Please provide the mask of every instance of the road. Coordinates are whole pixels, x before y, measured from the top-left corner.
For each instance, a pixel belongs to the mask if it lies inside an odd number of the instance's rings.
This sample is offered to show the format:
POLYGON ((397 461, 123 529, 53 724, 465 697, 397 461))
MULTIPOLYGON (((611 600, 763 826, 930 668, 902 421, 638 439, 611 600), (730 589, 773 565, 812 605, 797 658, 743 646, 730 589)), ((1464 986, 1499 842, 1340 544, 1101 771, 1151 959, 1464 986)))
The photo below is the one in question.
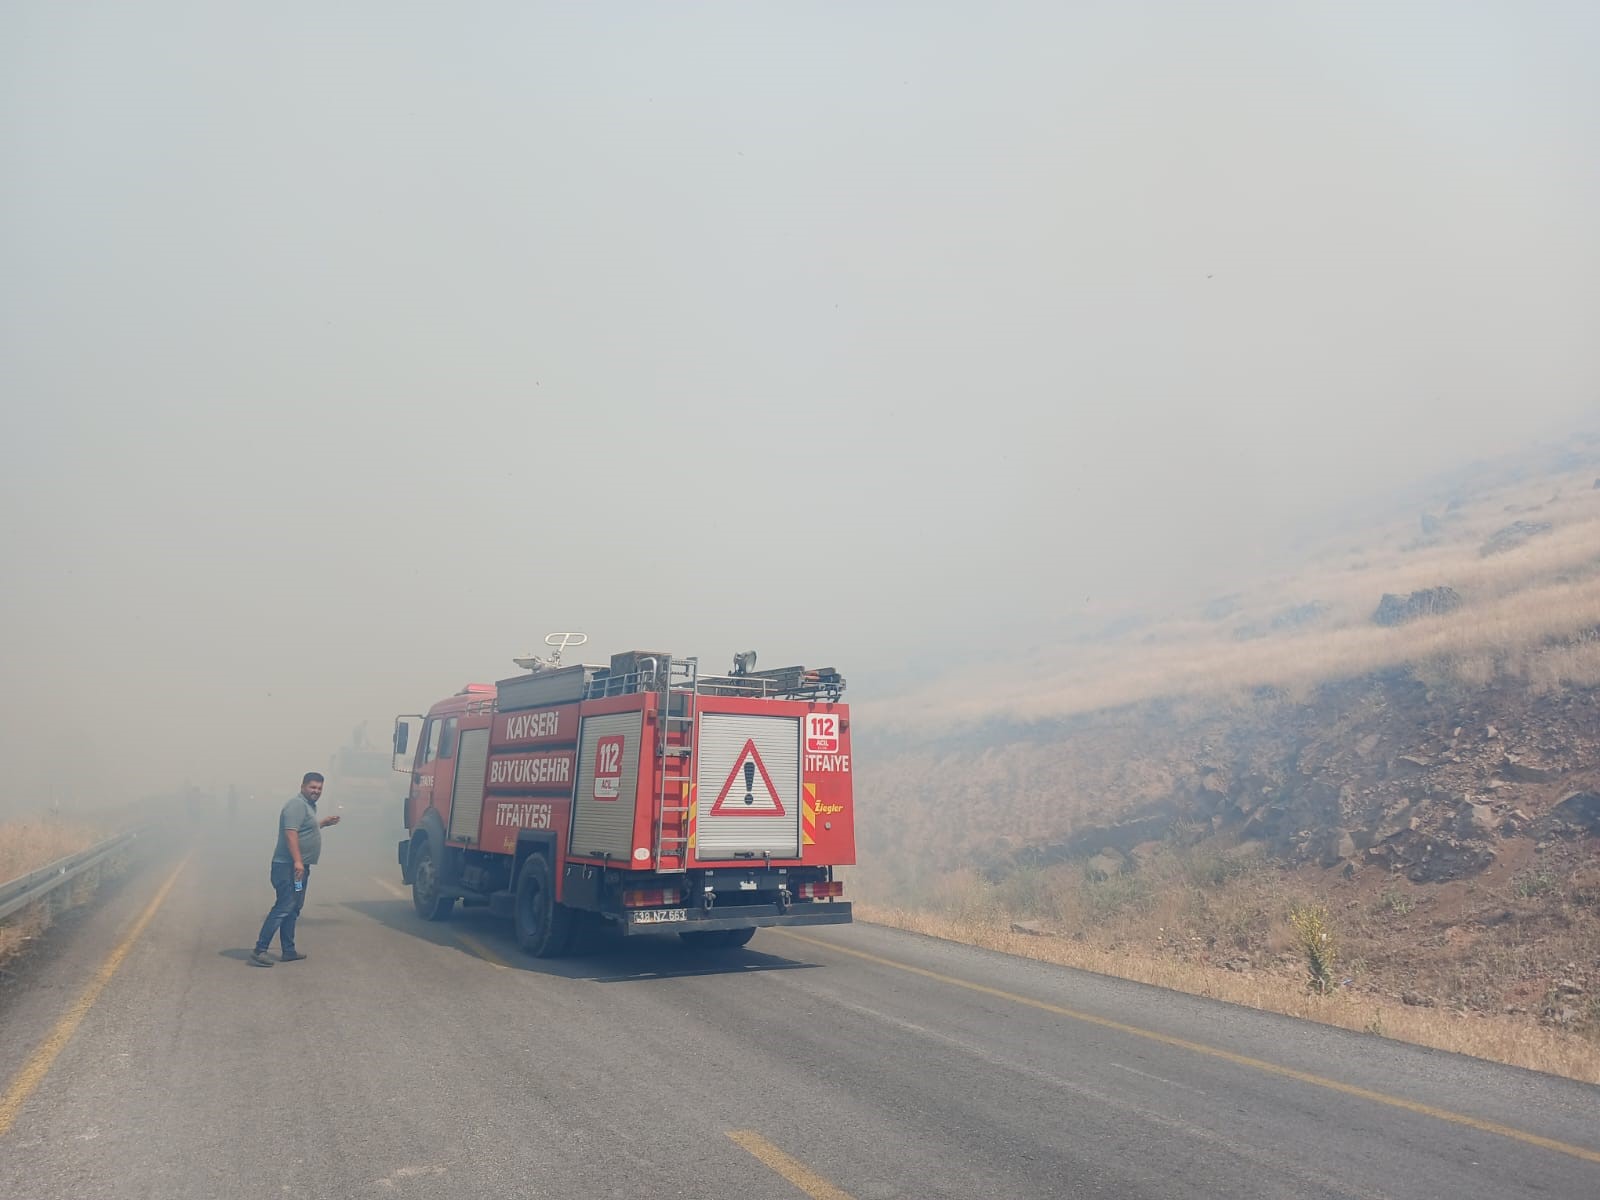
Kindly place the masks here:
POLYGON ((363 837, 352 821, 328 833, 299 937, 307 961, 252 969, 244 958, 267 904, 267 833, 216 829, 161 849, 0 992, 0 1196, 49 1200, 138 1197, 643 1197, 880 1199, 946 1197, 1475 1198, 1600 1196, 1600 1089, 866 925, 797 932, 764 931, 742 952, 691 952, 669 937, 612 943, 582 958, 535 963, 516 951, 505 924, 470 913, 433 925, 414 916, 381 831, 363 837))

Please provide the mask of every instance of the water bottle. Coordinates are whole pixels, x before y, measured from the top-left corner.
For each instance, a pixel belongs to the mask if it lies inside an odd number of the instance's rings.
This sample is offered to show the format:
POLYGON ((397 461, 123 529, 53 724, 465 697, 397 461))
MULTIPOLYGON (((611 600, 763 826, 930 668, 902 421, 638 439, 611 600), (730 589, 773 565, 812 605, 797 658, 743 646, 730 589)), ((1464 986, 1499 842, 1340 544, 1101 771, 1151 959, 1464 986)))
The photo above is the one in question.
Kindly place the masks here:
POLYGON ((304 877, 295 879, 294 884, 294 890, 298 893, 303 892, 304 888, 304 877))

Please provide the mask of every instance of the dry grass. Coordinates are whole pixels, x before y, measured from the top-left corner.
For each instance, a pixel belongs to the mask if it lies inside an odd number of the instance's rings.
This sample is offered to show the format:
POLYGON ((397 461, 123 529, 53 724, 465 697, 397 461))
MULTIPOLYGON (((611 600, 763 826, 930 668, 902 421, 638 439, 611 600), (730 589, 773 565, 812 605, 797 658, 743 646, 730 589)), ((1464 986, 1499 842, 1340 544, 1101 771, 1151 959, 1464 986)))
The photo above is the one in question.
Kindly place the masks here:
POLYGON ((1507 847, 1503 860, 1477 878, 1428 887, 1379 872, 1351 881, 1314 867, 1284 872, 1249 844, 1231 848, 1209 841, 1192 843, 1180 838, 1143 849, 1137 870, 1100 876, 1078 862, 1017 869, 994 882, 970 869, 951 871, 908 903, 893 881, 876 872, 856 872, 848 883, 860 919, 1181 991, 1600 1084, 1600 996, 1556 998, 1553 979, 1584 976, 1600 938, 1600 869, 1579 843, 1536 856, 1530 843, 1507 847), (1541 1022, 1563 1008, 1575 1009, 1562 1027, 1541 1022), (1307 953, 1308 937, 1317 944, 1316 962, 1307 953), (1023 920, 1034 933, 1012 929, 1023 920))
MULTIPOLYGON (((48 820, 0 825, 0 882, 12 880, 48 864, 86 849, 106 836, 103 830, 81 823, 48 820)), ((67 894, 51 902, 32 905, 0 924, 0 965, 13 958, 47 930, 53 914, 78 906, 92 897, 98 885, 100 872, 92 869, 66 888, 67 894)))
POLYGON ((1555 1031, 1515 1018, 1473 1014, 1450 1009, 1412 1007, 1386 999, 1340 991, 1326 996, 1309 993, 1302 980, 1264 972, 1237 973, 1212 965, 1187 962, 1126 946, 1112 947, 1060 938, 1019 934, 994 917, 942 915, 897 908, 857 904, 858 919, 980 947, 1380 1036, 1600 1084, 1600 1046, 1576 1035, 1555 1031))
POLYGON ((43 866, 86 849, 106 837, 104 830, 85 823, 53 820, 39 820, 0 825, 0 883, 15 879, 43 866))
POLYGON ((24 950, 48 928, 51 914, 45 905, 34 905, 15 914, 9 919, 0 923, 0 967, 24 950))
POLYGON ((921 730, 995 717, 1035 720, 1117 708, 1157 698, 1206 698, 1230 701, 1264 688, 1295 697, 1319 685, 1401 666, 1419 667, 1441 681, 1472 688, 1496 679, 1518 679, 1535 691, 1600 681, 1600 492, 1544 482, 1530 489, 1534 496, 1558 495, 1536 502, 1504 504, 1513 493, 1493 493, 1453 520, 1439 545, 1411 548, 1402 529, 1384 531, 1377 551, 1329 551, 1292 575, 1260 585, 1222 621, 1177 616, 1113 640, 1078 644, 1036 656, 1022 672, 1014 662, 999 663, 874 708, 874 724, 921 730), (1457 612, 1391 628, 1375 626, 1370 618, 1380 596, 1442 585, 1453 587, 1465 601, 1457 612), (1479 547, 1492 530, 1533 511, 1555 528, 1510 552, 1484 557, 1479 547), (1321 608, 1304 626, 1241 640, 1241 630, 1266 627, 1274 615, 1308 602, 1321 608))

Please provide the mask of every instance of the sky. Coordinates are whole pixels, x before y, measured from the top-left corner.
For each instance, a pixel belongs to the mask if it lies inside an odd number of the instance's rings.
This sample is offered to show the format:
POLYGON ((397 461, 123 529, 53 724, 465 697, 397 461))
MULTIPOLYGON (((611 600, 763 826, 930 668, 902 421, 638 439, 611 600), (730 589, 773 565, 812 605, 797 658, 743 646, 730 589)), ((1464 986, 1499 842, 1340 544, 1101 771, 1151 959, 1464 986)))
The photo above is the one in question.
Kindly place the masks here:
POLYGON ((1204 593, 1270 562, 1308 522, 1432 472, 1594 422, 1600 400, 1600 72, 1600 9, 1585 3, 603 3, 57 4, 12 0, 0 9, 0 530, 7 681, 0 730, 13 804, 112 802, 179 783, 294 785, 362 722, 420 710, 469 681, 499 678, 549 631, 587 631, 591 661, 634 646, 697 655, 710 667, 753 647, 764 665, 833 664, 870 689, 980 644, 1003 648, 1153 598, 1204 593))

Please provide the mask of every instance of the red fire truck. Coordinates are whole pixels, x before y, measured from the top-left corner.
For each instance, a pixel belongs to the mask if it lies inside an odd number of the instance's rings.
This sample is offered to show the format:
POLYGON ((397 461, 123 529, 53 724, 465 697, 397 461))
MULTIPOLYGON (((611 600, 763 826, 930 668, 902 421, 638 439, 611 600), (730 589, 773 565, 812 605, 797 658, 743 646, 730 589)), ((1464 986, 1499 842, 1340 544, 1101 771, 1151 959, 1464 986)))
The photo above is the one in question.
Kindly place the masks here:
MULTIPOLYGON (((569 953, 588 932, 609 926, 624 934, 671 930, 694 943, 742 947, 759 927, 847 923, 852 915, 834 868, 854 863, 850 720, 842 677, 833 669, 754 670, 754 653, 739 655, 727 676, 702 676, 696 659, 638 651, 614 656, 608 666, 561 666, 559 648, 551 660, 517 659, 529 672, 494 684, 474 684, 395 725, 395 759, 407 752, 412 723, 420 720, 398 860, 418 914, 431 921, 446 918, 457 901, 513 917, 518 944, 540 958, 569 953)), ((578 644, 583 635, 551 635, 552 646, 578 644)))

